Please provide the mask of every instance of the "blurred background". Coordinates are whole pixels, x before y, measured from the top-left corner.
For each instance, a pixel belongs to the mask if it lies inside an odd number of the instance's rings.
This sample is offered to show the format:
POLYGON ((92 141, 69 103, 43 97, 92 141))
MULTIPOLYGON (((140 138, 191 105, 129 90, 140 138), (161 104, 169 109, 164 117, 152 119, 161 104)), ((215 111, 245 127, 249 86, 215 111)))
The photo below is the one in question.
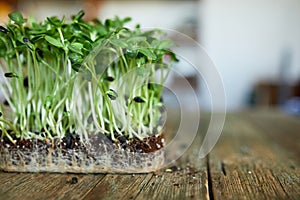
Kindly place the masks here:
MULTIPOLYGON (((82 9, 86 12, 85 19, 90 20, 96 17, 103 19, 116 16, 125 17, 130 16, 134 20, 128 26, 132 26, 138 23, 145 27, 157 27, 179 31, 201 44, 215 64, 223 80, 227 101, 227 110, 234 111, 252 107, 273 107, 285 105, 292 111, 300 112, 299 104, 300 88, 300 0, 294 0, 174 0, 48 0, 6 0, 0 2, 0 14, 1 24, 6 22, 8 13, 16 10, 20 11, 26 16, 32 15, 38 20, 42 20, 49 16, 55 15, 60 17, 73 15, 82 9)), ((179 44, 182 50, 189 54, 188 61, 183 60, 175 66, 191 84, 195 89, 203 109, 210 107, 207 88, 201 77, 197 77, 190 63, 201 66, 201 60, 197 55, 197 49, 190 39, 185 40, 175 34, 173 39, 179 44)), ((186 88, 181 86, 182 77, 173 76, 170 85, 178 87, 184 92, 186 88)))

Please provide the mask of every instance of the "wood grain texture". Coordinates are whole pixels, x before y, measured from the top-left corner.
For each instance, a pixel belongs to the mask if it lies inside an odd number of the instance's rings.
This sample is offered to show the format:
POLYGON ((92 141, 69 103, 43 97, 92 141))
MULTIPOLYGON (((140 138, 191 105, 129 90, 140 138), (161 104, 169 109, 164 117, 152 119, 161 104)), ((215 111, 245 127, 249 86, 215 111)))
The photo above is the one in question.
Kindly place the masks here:
POLYGON ((94 186, 104 175, 93 175, 71 174, 51 174, 43 173, 39 174, 25 173, 0 173, 1 186, 0 189, 0 200, 15 199, 55 199, 79 199, 91 190, 94 186), (76 183, 71 181, 75 176, 79 182, 76 183))
POLYGON ((208 178, 207 169, 206 165, 207 163, 206 159, 199 160, 197 156, 198 151, 191 152, 189 149, 187 153, 180 160, 167 168, 163 171, 156 172, 145 187, 143 187, 136 199, 163 199, 161 200, 168 199, 209 199, 208 186, 208 178))
POLYGON ((8 173, 0 172, 0 200, 19 199, 144 199, 272 199, 300 199, 300 151, 299 147, 300 135, 300 118, 288 116, 278 111, 265 110, 228 114, 223 132, 220 139, 208 158, 198 159, 198 150, 202 140, 199 136, 205 133, 210 116, 202 116, 200 133, 188 150, 178 161, 172 163, 166 168, 154 173, 143 174, 56 174, 42 173, 38 174, 26 173, 8 173), (74 176, 79 181, 72 183, 74 176))
MULTIPOLYGON (((209 171, 211 179, 213 195, 214 199, 300 199, 299 162, 297 162, 295 153, 300 149, 293 149, 296 151, 289 152, 282 143, 287 142, 286 140, 278 140, 273 135, 265 134, 265 131, 272 130, 279 133, 281 127, 274 124, 279 123, 278 119, 271 119, 272 123, 264 123, 264 120, 270 120, 270 118, 265 116, 251 118, 240 115, 232 115, 228 116, 226 124, 224 128, 224 132, 217 146, 209 155, 209 171), (264 124, 265 128, 258 127, 253 125, 253 121, 264 124)), ((295 144, 296 140, 300 141, 298 135, 291 143, 295 144)), ((300 124, 299 122, 293 122, 300 124)))
MULTIPOLYGON (((154 173, 146 174, 124 175, 106 175, 85 198, 88 199, 142 199, 140 200, 149 199, 163 199, 161 200, 170 199, 209 199, 207 176, 207 162, 206 158, 202 160, 198 159, 199 142, 201 142, 201 135, 199 134, 191 145, 180 159, 161 170, 154 173)), ((200 132, 205 130, 205 126, 203 126, 200 132)))
POLYGON ((136 197, 141 189, 148 183, 152 176, 152 174, 148 174, 128 175, 129 174, 119 175, 109 174, 104 177, 95 187, 85 198, 88 199, 132 199, 136 197))
POLYGON ((282 112, 278 111, 271 114, 269 110, 262 110, 264 111, 251 112, 244 116, 244 119, 248 121, 254 127, 260 129, 263 134, 267 136, 274 144, 278 145, 286 152, 294 158, 299 162, 300 162, 300 122, 300 118, 298 117, 292 116, 282 112))

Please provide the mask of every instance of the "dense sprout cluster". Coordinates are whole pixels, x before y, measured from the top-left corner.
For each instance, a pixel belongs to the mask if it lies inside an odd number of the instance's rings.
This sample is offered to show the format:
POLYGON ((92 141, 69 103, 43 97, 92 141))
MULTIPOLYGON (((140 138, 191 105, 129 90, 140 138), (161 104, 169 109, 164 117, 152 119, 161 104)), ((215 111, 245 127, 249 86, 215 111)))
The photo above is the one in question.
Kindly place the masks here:
POLYGON ((1 74, 3 74, 3 82, 0 86, 1 93, 5 98, 6 106, 0 106, 0 136, 10 138, 13 142, 12 135, 17 138, 34 138, 43 139, 62 138, 71 133, 77 134, 83 139, 88 139, 89 134, 100 132, 110 136, 113 141, 120 135, 130 138, 142 138, 157 133, 157 127, 160 116, 162 85, 168 73, 171 63, 177 60, 176 56, 169 48, 173 42, 159 38, 163 33, 159 30, 142 31, 138 26, 132 30, 124 27, 131 18, 119 19, 118 17, 101 22, 97 18, 91 22, 85 22, 82 18, 84 14, 82 11, 72 17, 71 21, 66 22, 64 18, 50 17, 39 23, 31 19, 26 19, 18 12, 9 14, 10 20, 6 26, 0 26, 0 42, 1 74), (10 112, 4 112, 4 107, 9 107, 10 112))

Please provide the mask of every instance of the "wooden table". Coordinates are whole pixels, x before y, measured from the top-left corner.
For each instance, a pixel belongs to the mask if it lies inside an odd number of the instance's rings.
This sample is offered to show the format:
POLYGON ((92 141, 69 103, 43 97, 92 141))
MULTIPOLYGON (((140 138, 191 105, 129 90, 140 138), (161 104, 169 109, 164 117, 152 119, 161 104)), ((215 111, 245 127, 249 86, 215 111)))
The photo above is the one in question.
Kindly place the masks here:
MULTIPOLYGON (((300 199, 300 170, 299 166, 300 156, 300 118, 288 116, 278 111, 269 110, 261 111, 256 111, 228 114, 222 135, 214 149, 206 158, 201 160, 197 159, 197 155, 199 147, 196 139, 194 144, 174 166, 154 173, 121 175, 109 174, 52 174, 10 173, 0 172, 0 199, 104 199, 300 199)), ((205 131, 208 120, 203 119, 200 132, 205 131)))

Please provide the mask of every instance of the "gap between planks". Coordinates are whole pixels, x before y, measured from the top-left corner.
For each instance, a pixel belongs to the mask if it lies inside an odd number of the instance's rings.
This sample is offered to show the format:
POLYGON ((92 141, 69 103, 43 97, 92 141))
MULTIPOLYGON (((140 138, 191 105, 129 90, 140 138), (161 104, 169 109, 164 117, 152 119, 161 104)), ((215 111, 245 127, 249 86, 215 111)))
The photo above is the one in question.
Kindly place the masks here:
MULTIPOLYGON (((299 165, 296 154, 290 154, 289 150, 286 145, 281 144, 286 141, 280 139, 281 137, 270 138, 272 134, 266 134, 267 130, 272 133, 272 131, 276 132, 276 135, 285 134, 284 129, 277 125, 279 123, 278 118, 264 116, 259 118, 253 118, 249 119, 247 114, 245 118, 240 114, 231 114, 227 119, 223 134, 218 144, 210 154, 209 165, 209 170, 212 181, 212 192, 215 199, 278 199, 300 199, 299 165), (270 121, 271 118, 271 122, 264 124, 264 120, 270 121), (257 122, 262 126, 254 126, 257 122)), ((290 135, 294 135, 298 128, 289 127, 290 135)), ((297 143, 297 137, 292 140, 287 141, 297 143)), ((299 120, 297 123, 293 122, 294 126, 300 123, 299 120)), ((300 149, 294 149, 295 152, 300 149)))

